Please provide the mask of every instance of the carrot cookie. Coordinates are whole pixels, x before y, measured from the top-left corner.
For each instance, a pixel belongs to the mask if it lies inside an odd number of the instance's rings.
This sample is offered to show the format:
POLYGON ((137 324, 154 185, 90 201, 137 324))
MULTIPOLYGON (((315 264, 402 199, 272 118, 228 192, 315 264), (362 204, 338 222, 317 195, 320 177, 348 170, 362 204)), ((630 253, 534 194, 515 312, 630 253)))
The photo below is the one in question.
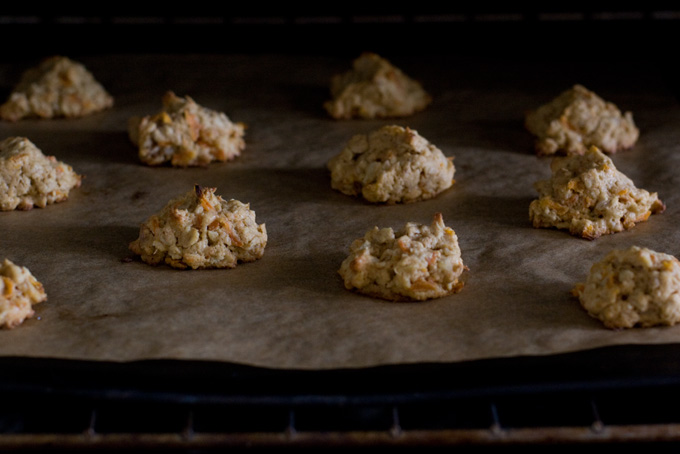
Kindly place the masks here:
POLYGON ((0 265, 0 328, 13 328, 19 325, 26 319, 34 315, 33 305, 45 301, 47 297, 42 284, 36 280, 29 270, 25 267, 18 266, 6 259, 0 265))
POLYGON ((527 130, 537 137, 535 148, 539 156, 558 154, 584 154, 592 145, 607 153, 614 153, 632 147, 639 137, 639 131, 630 112, 622 113, 613 103, 605 101, 593 92, 580 85, 576 85, 562 93, 552 101, 527 114, 525 124, 527 130))
POLYGON ((462 290, 463 284, 459 279, 466 267, 463 263, 457 237, 454 231, 445 225, 441 213, 436 213, 430 226, 408 222, 402 230, 396 232, 391 228, 381 228, 375 227, 367 232, 364 237, 356 240, 350 245, 350 254, 342 263, 338 272, 342 277, 346 288, 370 296, 393 301, 419 301, 442 297, 462 290))
POLYGON ((353 136, 343 150, 329 161, 327 166, 331 173, 331 187, 350 196, 360 196, 369 202, 394 204, 413 202, 432 198, 452 186, 455 169, 451 158, 445 157, 441 150, 413 130, 399 126, 388 125, 366 135, 362 134, 353 136))
POLYGON ((151 116, 131 118, 128 123, 128 133, 131 140, 138 148, 138 154, 141 161, 152 166, 169 163, 173 166, 183 167, 192 166, 204 166, 214 161, 224 162, 236 158, 245 147, 244 134, 245 127, 243 123, 234 123, 223 113, 212 110, 199 105, 190 97, 179 97, 169 90, 162 98, 163 109, 158 113, 151 116))
POLYGON ((431 97, 422 87, 420 83, 412 79, 385 59, 373 53, 366 52, 359 56, 353 63, 352 69, 344 73, 335 75, 331 80, 331 99, 325 103, 324 107, 331 116, 336 119, 343 119, 362 118, 367 119, 409 116, 426 108, 431 103, 431 97))
POLYGON ((539 194, 539 198, 531 202, 529 212, 534 228, 554 228, 567 230, 573 235, 589 239, 594 239, 606 234, 614 233, 633 228, 637 223, 647 220, 650 215, 663 212, 666 206, 659 200, 656 192, 651 193, 643 189, 638 189, 628 177, 616 169, 611 159, 594 146, 583 155, 577 155, 554 157, 551 165, 552 175, 550 179, 537 182, 535 187, 539 194))
POLYGON ((252 262, 262 257, 267 241, 265 224, 258 225, 255 221, 255 212, 249 209, 249 205, 236 200, 225 201, 222 197, 215 195, 215 188, 203 188, 196 185, 193 190, 170 201, 159 213, 152 216, 142 224, 138 238, 130 244, 130 250, 141 257, 144 262, 153 265, 164 263, 175 268, 233 268, 240 262, 252 262))
POLYGON ((82 177, 74 172, 71 166, 59 161, 53 156, 45 156, 29 139, 22 137, 10 137, 0 142, 0 210, 5 211, 18 210, 29 210, 35 207, 43 208, 48 204, 64 201, 68 198, 70 190, 80 186, 82 177))
POLYGON ((573 292, 589 315, 602 321, 606 327, 615 329, 674 325, 680 321, 680 263, 674 256, 635 246, 622 250, 613 250, 601 261, 593 265, 585 282, 575 285, 573 292))
POLYGON ((17 121, 24 118, 42 118, 46 119, 62 117, 71 118, 82 117, 109 108, 113 106, 113 98, 83 65, 63 56, 55 56, 45 60, 36 67, 26 71, 6 102, 0 106, 0 118, 9 121, 17 121))

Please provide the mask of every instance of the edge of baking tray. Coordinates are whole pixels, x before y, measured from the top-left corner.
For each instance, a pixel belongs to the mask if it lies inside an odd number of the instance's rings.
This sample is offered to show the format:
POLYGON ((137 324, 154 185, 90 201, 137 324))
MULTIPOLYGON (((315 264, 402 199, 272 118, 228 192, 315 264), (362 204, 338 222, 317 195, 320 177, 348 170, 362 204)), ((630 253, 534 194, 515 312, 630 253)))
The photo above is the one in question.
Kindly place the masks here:
POLYGON ((223 362, 155 359, 126 362, 116 362, 16 357, 0 357, 0 392, 61 393, 94 397, 101 396, 112 397, 116 395, 154 400, 200 403, 200 401, 266 399, 271 397, 309 399, 313 396, 338 396, 344 399, 354 396, 382 400, 409 394, 414 399, 435 395, 453 397, 563 390, 594 390, 607 388, 664 385, 680 385, 680 366, 676 344, 665 345, 621 345, 563 354, 486 359, 453 363, 422 363, 316 370, 278 369, 223 362))

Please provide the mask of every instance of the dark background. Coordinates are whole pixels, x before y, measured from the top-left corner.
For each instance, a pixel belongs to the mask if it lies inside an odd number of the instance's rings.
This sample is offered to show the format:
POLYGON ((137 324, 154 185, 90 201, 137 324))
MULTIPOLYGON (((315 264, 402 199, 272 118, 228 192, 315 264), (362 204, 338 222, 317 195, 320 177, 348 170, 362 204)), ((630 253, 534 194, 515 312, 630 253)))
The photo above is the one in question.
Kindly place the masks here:
POLYGON ((448 53, 516 58, 582 58, 586 56, 601 60, 612 58, 636 59, 654 57, 674 59, 673 52, 680 16, 680 7, 671 2, 649 1, 623 7, 621 2, 512 2, 438 2, 384 3, 352 1, 328 5, 321 2, 278 2, 264 6, 255 2, 222 2, 208 6, 202 2, 188 3, 173 7, 168 5, 152 7, 143 2, 113 2, 102 8, 100 3, 75 6, 70 2, 54 2, 38 7, 28 2, 5 3, 0 9, 0 27, 4 57, 25 55, 27 48, 44 54, 129 52, 212 53, 217 52, 242 53, 265 52, 338 54, 354 54, 360 50, 411 54, 448 53))

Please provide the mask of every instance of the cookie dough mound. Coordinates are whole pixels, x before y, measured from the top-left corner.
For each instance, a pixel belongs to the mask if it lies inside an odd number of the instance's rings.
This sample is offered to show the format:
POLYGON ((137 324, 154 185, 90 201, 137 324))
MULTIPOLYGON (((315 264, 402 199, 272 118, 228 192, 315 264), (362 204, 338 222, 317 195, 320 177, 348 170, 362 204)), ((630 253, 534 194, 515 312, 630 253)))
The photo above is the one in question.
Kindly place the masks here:
POLYGON ((432 198, 452 186, 455 169, 452 158, 445 157, 442 151, 411 129, 393 125, 387 125, 367 135, 362 134, 353 136, 343 150, 329 161, 327 166, 331 173, 331 187, 350 196, 360 196, 369 202, 393 204, 413 202, 432 198))
POLYGON ((349 255, 342 263, 338 272, 342 277, 346 288, 370 296, 393 301, 421 301, 445 296, 460 291, 464 284, 458 279, 466 268, 463 263, 457 237, 454 231, 445 225, 441 213, 436 213, 430 226, 408 222, 402 230, 395 233, 392 228, 381 228, 375 227, 367 232, 363 238, 355 240, 351 245, 349 255))
POLYGON ((35 207, 43 208, 48 204, 64 201, 68 198, 71 189, 80 187, 82 177, 74 172, 71 166, 59 161, 53 156, 45 156, 29 139, 22 137, 10 137, 0 142, 0 211, 10 211, 15 209, 24 210, 29 210, 35 207))
POLYGON ((580 85, 576 85, 562 93, 552 101, 527 114, 525 121, 526 128, 537 137, 535 148, 539 156, 558 154, 583 154, 593 145, 607 153, 614 153, 632 147, 639 137, 639 131, 630 112, 623 113, 612 103, 605 101, 593 92, 580 85))
POLYGON ((33 305, 45 301, 47 296, 41 283, 36 280, 29 270, 25 267, 18 266, 6 258, 0 265, 0 328, 13 328, 19 325, 26 319, 34 315, 33 305))
POLYGON ((614 233, 633 228, 639 222, 646 221, 651 214, 660 213, 665 210, 665 205, 658 199, 658 195, 636 187, 628 177, 616 169, 611 159, 594 146, 583 155, 575 155, 553 158, 551 165, 552 175, 550 179, 537 182, 535 187, 539 194, 539 198, 531 202, 529 212, 534 228, 554 228, 568 230, 572 235, 595 240, 602 235, 614 233))
POLYGON ((178 97, 171 90, 162 97, 163 109, 158 113, 151 116, 130 118, 128 125, 128 133, 131 140, 138 148, 138 154, 141 161, 152 166, 169 163, 173 166, 183 167, 192 166, 205 166, 214 161, 224 162, 236 158, 245 147, 244 134, 245 126, 241 123, 234 123, 223 113, 212 110, 199 105, 190 97, 178 97))
POLYGON ((258 225, 255 221, 255 212, 249 209, 249 205, 233 199, 228 201, 214 194, 216 188, 204 188, 197 186, 193 190, 172 200, 157 214, 153 215, 141 225, 139 237, 128 247, 145 262, 152 265, 164 263, 178 269, 225 268, 233 268, 240 262, 252 262, 262 257, 267 241, 265 224, 258 225))
POLYGON ((674 325, 680 321, 680 263, 674 256, 635 246, 626 249, 611 251, 603 260, 593 265, 585 282, 577 284, 573 290, 573 294, 578 297, 582 306, 591 316, 600 320, 606 327, 614 329, 674 325))
POLYGON ((62 117, 71 118, 82 117, 109 108, 113 106, 113 98, 83 65, 64 56, 54 56, 45 60, 35 68, 28 69, 22 76, 18 84, 6 102, 0 106, 0 118, 10 121, 17 121, 24 118, 36 117, 45 119, 62 117))
POLYGON ((362 118, 367 119, 409 116, 426 108, 431 103, 431 97, 422 87, 420 83, 412 79, 385 59, 373 53, 366 52, 359 56, 354 62, 351 70, 334 76, 331 80, 331 99, 325 103, 324 107, 331 116, 336 119, 343 119, 362 118))

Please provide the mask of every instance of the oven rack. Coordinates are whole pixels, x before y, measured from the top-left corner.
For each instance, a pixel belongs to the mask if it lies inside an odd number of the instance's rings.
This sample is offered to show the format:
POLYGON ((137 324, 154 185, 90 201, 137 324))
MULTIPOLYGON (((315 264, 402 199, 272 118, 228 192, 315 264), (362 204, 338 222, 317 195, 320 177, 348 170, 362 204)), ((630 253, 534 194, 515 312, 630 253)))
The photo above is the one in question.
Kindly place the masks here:
POLYGON ((586 353, 475 362, 455 365, 425 364, 336 371, 281 371, 220 364, 155 361, 130 364, 89 363, 47 360, 1 360, 0 452, 16 452, 32 450, 59 452, 135 449, 146 452, 156 450, 199 453, 222 449, 243 450, 282 448, 332 447, 339 449, 386 447, 406 449, 443 448, 503 450, 516 447, 559 450, 589 445, 642 446, 676 451, 680 445, 680 379, 666 347, 634 347, 640 353, 630 357, 630 349, 608 348, 586 353), (602 360, 602 354, 610 356, 618 362, 620 354, 637 361, 641 373, 622 373, 621 367, 602 360), (649 369, 649 361, 663 366, 649 369))
MULTIPOLYGON (((641 410, 636 394, 628 390, 597 395, 538 395, 471 399, 457 399, 396 396, 380 401, 333 396, 300 396, 293 400, 263 397, 260 402, 239 401, 193 405, 185 403, 149 403, 142 400, 115 399, 103 402, 99 399, 89 402, 40 398, 40 403, 24 399, 20 402, 13 401, 0 416, 1 423, 0 448, 3 452, 22 449, 59 450, 149 449, 204 450, 231 448, 318 447, 362 448, 375 446, 413 448, 450 446, 485 448, 553 446, 605 444, 650 444, 676 450, 680 435, 680 423, 674 411, 678 403, 665 400, 667 405, 641 410), (632 413, 626 404, 632 400, 637 407, 632 413)), ((662 389, 656 391, 678 394, 676 390, 662 389)))
POLYGON ((676 415, 677 399, 667 399, 657 393, 678 395, 678 389, 660 387, 651 394, 665 403, 662 407, 655 402, 653 408, 642 408, 640 390, 586 394, 580 393, 503 396, 457 399, 444 396, 385 396, 381 399, 356 399, 346 396, 297 396, 294 400, 267 395, 257 399, 229 399, 225 402, 199 404, 159 402, 150 403, 142 399, 115 398, 87 400, 40 397, 38 403, 24 397, 21 402, 13 401, 3 410, 0 440, 0 450, 39 449, 43 450, 158 449, 192 450, 201 449, 334 446, 343 448, 360 447, 438 447, 447 446, 474 447, 545 446, 595 444, 651 443, 672 449, 680 439, 680 422, 676 415))

